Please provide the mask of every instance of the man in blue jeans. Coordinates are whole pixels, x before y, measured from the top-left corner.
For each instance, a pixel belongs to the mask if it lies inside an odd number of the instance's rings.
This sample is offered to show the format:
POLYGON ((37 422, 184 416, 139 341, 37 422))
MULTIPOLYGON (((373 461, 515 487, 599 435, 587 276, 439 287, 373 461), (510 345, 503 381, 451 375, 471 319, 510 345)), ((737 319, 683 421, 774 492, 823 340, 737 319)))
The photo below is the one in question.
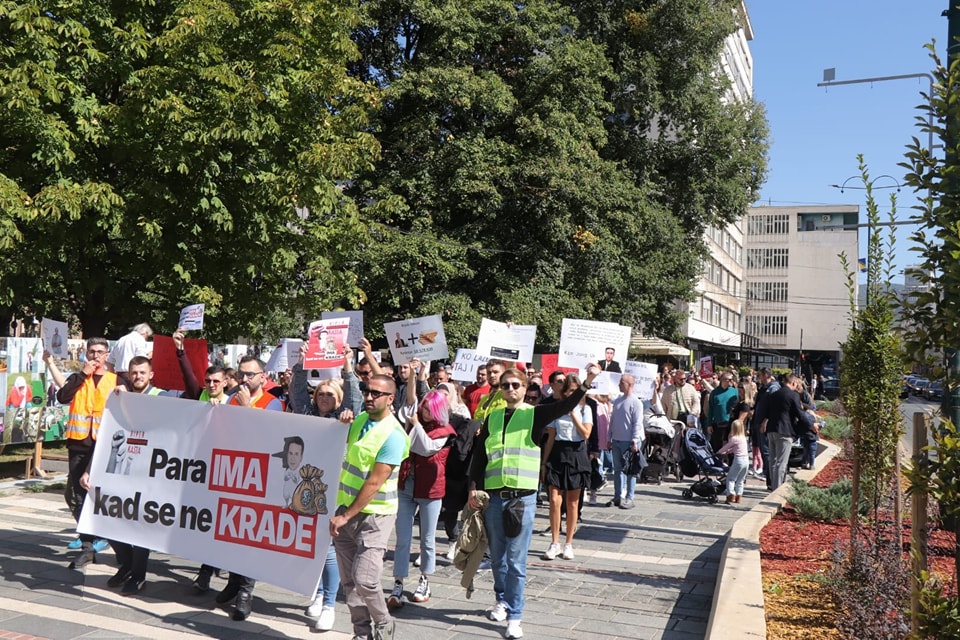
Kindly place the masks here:
POLYGON ((523 611, 526 563, 532 535, 540 470, 540 444, 545 427, 553 421, 576 407, 601 370, 593 363, 582 386, 566 398, 549 404, 532 406, 524 402, 527 385, 526 374, 514 368, 507 369, 500 377, 498 387, 506 406, 495 409, 487 415, 473 448, 473 459, 470 476, 469 505, 476 510, 481 507, 475 495, 480 488, 489 495, 490 500, 484 514, 490 552, 496 604, 487 616, 494 621, 507 621, 506 639, 522 638, 521 620, 523 611), (519 527, 509 524, 519 516, 519 527))
POLYGON ((610 420, 609 433, 613 458, 615 495, 612 504, 622 509, 633 509, 636 477, 623 475, 623 456, 628 451, 639 451, 644 439, 643 420, 643 406, 640 400, 633 395, 634 376, 625 373, 620 379, 619 388, 622 395, 614 400, 610 420))

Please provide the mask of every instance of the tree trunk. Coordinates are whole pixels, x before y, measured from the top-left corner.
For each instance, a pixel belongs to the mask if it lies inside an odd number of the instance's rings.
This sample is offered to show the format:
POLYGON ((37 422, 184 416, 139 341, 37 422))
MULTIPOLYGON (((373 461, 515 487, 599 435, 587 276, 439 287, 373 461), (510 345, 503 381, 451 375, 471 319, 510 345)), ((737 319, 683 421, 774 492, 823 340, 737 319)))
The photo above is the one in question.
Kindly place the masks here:
POLYGON ((860 418, 853 420, 852 438, 853 452, 852 489, 850 519, 850 547, 849 554, 853 555, 857 539, 858 523, 858 510, 860 487, 860 467, 859 438, 861 426, 860 418))

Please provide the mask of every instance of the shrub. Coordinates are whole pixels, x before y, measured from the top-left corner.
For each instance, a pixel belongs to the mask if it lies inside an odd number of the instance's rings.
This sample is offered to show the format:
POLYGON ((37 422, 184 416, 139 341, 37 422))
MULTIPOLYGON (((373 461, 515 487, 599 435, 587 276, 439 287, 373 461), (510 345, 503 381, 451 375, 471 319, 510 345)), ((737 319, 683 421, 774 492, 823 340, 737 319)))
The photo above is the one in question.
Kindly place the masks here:
POLYGON ((919 638, 960 638, 960 599, 949 596, 944 585, 929 573, 924 570, 919 577, 919 638))
POLYGON ((909 566, 894 533, 889 540, 877 539, 872 536, 860 536, 852 549, 836 546, 833 553, 833 561, 827 573, 829 586, 840 607, 840 614, 837 620, 837 627, 846 637, 858 640, 888 640, 906 638, 910 636, 909 611, 910 579, 909 566))
MULTIPOLYGON (((789 501, 796 511, 805 517, 828 522, 847 519, 849 515, 852 496, 852 480, 848 478, 836 481, 827 488, 815 487, 803 481, 797 481, 792 484, 792 490, 789 501)), ((869 506, 862 501, 859 509, 862 514, 866 514, 869 506)))
POLYGON ((851 433, 851 425, 849 419, 845 417, 835 416, 829 416, 824 419, 825 424, 819 433, 822 437, 835 442, 841 442, 849 438, 851 433))

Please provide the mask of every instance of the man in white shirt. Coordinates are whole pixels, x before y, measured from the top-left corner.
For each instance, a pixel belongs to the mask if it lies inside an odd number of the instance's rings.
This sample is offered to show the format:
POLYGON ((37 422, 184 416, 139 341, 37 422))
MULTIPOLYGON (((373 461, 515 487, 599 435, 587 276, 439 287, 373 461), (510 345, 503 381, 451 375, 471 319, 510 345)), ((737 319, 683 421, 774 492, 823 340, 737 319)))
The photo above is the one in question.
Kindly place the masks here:
POLYGON ((127 377, 127 373, 131 359, 137 356, 144 356, 150 358, 152 354, 152 345, 146 340, 154 334, 151 328, 147 323, 140 323, 132 328, 131 332, 120 339, 112 349, 106 363, 108 368, 125 381, 127 377))

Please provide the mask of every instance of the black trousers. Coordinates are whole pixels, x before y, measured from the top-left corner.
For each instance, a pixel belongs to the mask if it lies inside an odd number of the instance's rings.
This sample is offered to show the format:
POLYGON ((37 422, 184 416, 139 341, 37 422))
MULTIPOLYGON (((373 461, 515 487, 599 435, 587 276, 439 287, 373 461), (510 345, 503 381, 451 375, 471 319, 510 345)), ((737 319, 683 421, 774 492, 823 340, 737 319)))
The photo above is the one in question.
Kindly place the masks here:
POLYGON ((143 548, 134 546, 123 542, 109 541, 114 551, 121 570, 125 569, 130 571, 131 577, 137 580, 144 580, 146 575, 147 566, 150 550, 143 548))
MULTIPOLYGON (((88 449, 75 447, 68 450, 68 481, 64 496, 65 502, 78 523, 87 491, 80 484, 80 478, 86 472, 92 457, 92 447, 88 449)), ((83 543, 92 543, 96 537, 89 534, 78 534, 83 543)))

